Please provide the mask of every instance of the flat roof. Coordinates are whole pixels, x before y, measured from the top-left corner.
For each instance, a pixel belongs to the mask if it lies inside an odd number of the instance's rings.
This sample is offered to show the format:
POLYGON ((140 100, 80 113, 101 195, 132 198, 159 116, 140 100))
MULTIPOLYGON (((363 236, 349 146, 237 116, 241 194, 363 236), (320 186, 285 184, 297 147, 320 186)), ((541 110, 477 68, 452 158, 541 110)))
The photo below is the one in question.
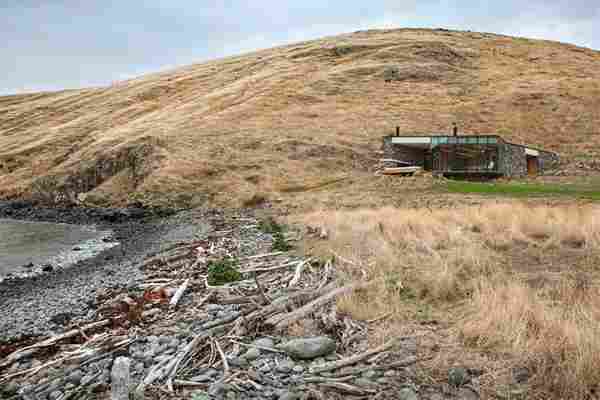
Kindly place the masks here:
MULTIPOLYGON (((432 138, 447 137, 455 137, 453 134, 432 133, 434 134, 420 135, 421 134, 404 135, 395 135, 395 134, 384 136, 384 138, 402 138, 409 140, 405 142, 395 142, 398 144, 418 146, 422 146, 431 143, 432 138)), ((492 137, 500 139, 503 143, 543 152, 558 155, 558 153, 527 145, 505 141, 499 134, 458 134, 456 137, 461 138, 465 137, 478 138, 487 138, 492 137)), ((394 143, 393 139, 391 143, 394 143)))

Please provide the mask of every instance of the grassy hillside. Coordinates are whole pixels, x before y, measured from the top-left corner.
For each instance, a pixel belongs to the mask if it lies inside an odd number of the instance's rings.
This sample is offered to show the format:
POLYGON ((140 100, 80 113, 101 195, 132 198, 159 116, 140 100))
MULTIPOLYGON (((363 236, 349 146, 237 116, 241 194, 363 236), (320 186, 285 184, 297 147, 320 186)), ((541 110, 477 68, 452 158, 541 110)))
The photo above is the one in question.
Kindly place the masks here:
POLYGON ((329 195, 337 189, 341 196, 348 187, 342 180, 351 178, 356 188, 373 179, 368 169, 377 157, 381 136, 399 125, 403 132, 447 131, 455 119, 465 132, 498 132, 510 140, 544 147, 571 157, 597 156, 600 148, 600 132, 595 124, 600 118, 600 52, 559 43, 477 33, 440 30, 402 29, 398 30, 364 31, 276 48, 149 75, 103 88, 0 97, 0 197, 21 196, 38 189, 66 182, 77 192, 89 192, 116 204, 136 198, 151 201, 161 198, 194 204, 237 205, 246 202, 298 197, 301 193, 327 187, 329 195))

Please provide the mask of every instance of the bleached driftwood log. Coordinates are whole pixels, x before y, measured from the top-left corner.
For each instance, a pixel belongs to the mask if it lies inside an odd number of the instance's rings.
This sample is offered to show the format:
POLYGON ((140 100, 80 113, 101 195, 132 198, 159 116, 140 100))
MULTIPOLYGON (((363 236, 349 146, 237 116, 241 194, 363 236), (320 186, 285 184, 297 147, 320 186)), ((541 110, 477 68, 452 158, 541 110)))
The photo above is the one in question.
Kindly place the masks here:
POLYGON ((356 289, 368 286, 371 283, 349 285, 332 290, 299 308, 289 313, 275 315, 266 320, 266 324, 274 327, 277 329, 282 329, 287 327, 291 324, 303 318, 310 313, 332 300, 337 296, 351 292, 356 289))
POLYGON ((338 361, 317 366, 311 369, 310 372, 316 374, 320 373, 334 370, 358 363, 359 362, 374 355, 390 349, 396 344, 398 339, 394 338, 380 346, 366 352, 340 360, 338 361))
POLYGON ((186 279, 183 284, 179 287, 173 296, 169 304, 171 308, 172 307, 176 307, 179 301, 183 295, 189 285, 190 279, 186 279))

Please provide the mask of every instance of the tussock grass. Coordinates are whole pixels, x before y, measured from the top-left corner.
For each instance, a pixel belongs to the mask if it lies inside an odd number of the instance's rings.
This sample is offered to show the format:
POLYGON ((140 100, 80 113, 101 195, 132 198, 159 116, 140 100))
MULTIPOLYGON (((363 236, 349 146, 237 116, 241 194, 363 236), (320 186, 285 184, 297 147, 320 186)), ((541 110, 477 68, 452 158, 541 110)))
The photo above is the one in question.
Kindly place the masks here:
MULTIPOLYGON (((154 144, 160 157, 143 176, 133 173, 131 187, 102 182, 98 188, 113 205, 141 195, 148 204, 187 202, 180 194, 193 193, 194 205, 239 206, 258 192, 271 201, 281 198, 285 206, 307 205, 342 202, 354 197, 363 206, 367 200, 360 196, 374 179, 369 169, 377 162, 382 135, 392 133, 397 123, 403 133, 446 132, 455 120, 463 132, 499 132, 508 140, 558 151, 564 156, 595 153, 600 146, 600 137, 597 133, 600 86, 599 52, 547 41, 527 41, 498 35, 422 29, 398 29, 352 33, 279 47, 183 67, 114 84, 109 87, 15 96, 0 96, 0 197, 25 195, 39 176, 67 177, 101 155, 109 159, 124 148, 142 142, 154 144), (391 82, 385 82, 385 70, 397 71, 391 82), (335 51, 342 48, 352 50, 346 55, 335 51)), ((377 177, 383 184, 369 192, 396 198, 398 193, 388 179, 377 177)))
POLYGON ((313 213, 302 217, 303 224, 324 227, 329 231, 329 241, 315 244, 319 251, 335 254, 342 280, 376 279, 378 283, 368 290, 339 299, 338 306, 341 311, 366 320, 391 312, 397 321, 428 316, 433 312, 454 327, 462 344, 471 349, 511 354, 516 364, 524 364, 533 372, 532 385, 537 395, 547 398, 586 398, 600 379, 600 336, 597 329, 600 307, 599 277, 597 268, 600 257, 600 208, 528 206, 517 204, 498 204, 487 206, 435 211, 386 208, 375 210, 313 213), (541 260, 542 265, 530 265, 531 260, 541 260), (535 285, 528 283, 540 277, 535 285))

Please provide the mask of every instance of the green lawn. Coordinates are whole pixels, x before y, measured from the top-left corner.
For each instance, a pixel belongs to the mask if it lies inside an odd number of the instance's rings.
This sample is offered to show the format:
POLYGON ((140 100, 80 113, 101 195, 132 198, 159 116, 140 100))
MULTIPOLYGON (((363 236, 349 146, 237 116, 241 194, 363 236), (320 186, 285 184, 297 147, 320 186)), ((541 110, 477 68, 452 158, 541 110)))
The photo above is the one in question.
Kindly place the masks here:
POLYGON ((596 200, 600 200, 600 186, 595 185, 561 184, 552 184, 530 183, 517 182, 505 183, 487 183, 460 181, 449 181, 446 186, 447 190, 452 193, 492 195, 504 195, 512 197, 539 197, 564 196, 596 200))

